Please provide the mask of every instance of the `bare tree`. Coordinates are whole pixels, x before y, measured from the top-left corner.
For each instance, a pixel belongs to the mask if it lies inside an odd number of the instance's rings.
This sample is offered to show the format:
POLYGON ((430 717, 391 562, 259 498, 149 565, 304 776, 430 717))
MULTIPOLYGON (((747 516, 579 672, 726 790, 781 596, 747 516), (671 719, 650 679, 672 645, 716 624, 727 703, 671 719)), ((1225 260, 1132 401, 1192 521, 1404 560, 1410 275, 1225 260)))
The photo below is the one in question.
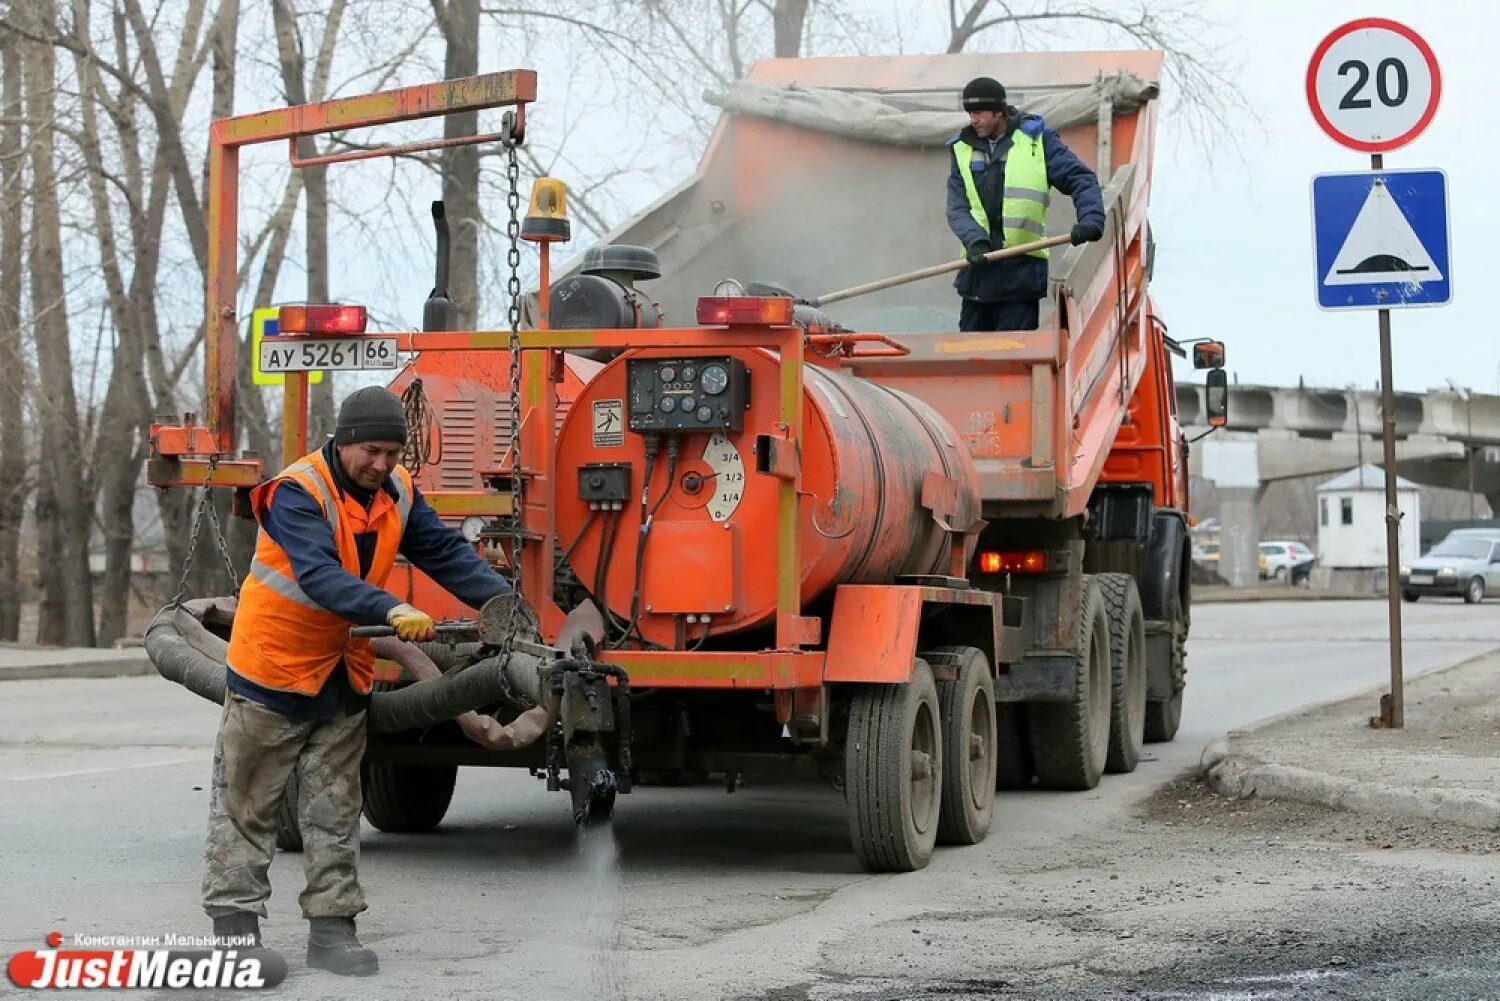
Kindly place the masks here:
POLYGON ((794 58, 800 56, 802 47, 807 15, 811 0, 775 0, 774 4, 769 5, 771 11, 774 33, 774 55, 778 58, 794 58))
POLYGON ((1187 131, 1207 150, 1227 139, 1232 145, 1239 131, 1232 121, 1241 112, 1254 119, 1254 114, 1222 53, 1211 44, 1217 26, 1199 12, 1198 5, 1187 0, 1132 0, 1128 2, 1087 2, 1083 0, 1010 0, 948 0, 949 54, 966 50, 983 33, 1010 31, 1015 42, 1026 48, 1032 41, 1053 37, 1063 28, 1098 27, 1135 45, 1164 51, 1167 71, 1175 80, 1175 98, 1182 110, 1187 131))
POLYGON ((22 46, 14 36, 7 36, 0 43, 0 126, 0 642, 19 639, 21 582, 20 577, 20 526, 28 495, 26 445, 23 428, 25 365, 22 347, 23 223, 24 148, 22 142, 22 46))
MULTIPOLYGON (((295 105, 321 100, 326 89, 339 27, 348 0, 332 0, 324 21, 322 39, 316 53, 311 87, 306 79, 307 67, 296 13, 291 0, 273 0, 272 7, 282 79, 287 103, 295 105)), ((306 190, 306 251, 307 301, 324 304, 330 300, 328 242, 329 199, 326 167, 304 167, 302 182, 306 190)), ((322 382, 310 388, 309 432, 312 440, 318 440, 333 429, 333 373, 326 373, 322 382)), ((298 141, 298 156, 307 157, 318 155, 316 139, 305 137, 298 141)))
MULTIPOLYGON (((41 387, 38 409, 41 420, 42 458, 49 503, 46 515, 53 520, 42 535, 43 588, 49 593, 43 614, 61 615, 61 630, 53 623, 44 623, 40 631, 75 646, 92 646, 95 638, 88 548, 93 516, 83 469, 83 444, 78 415, 69 333, 55 152, 55 62, 53 48, 48 44, 24 43, 24 85, 30 147, 32 224, 29 239, 31 311, 41 387)), ((32 6, 34 22, 46 31, 56 17, 52 0, 39 0, 32 6)))
MULTIPOLYGON (((481 225, 479 149, 472 145, 448 147, 441 152, 441 174, 445 211, 451 230, 449 292, 455 304, 455 319, 459 329, 470 330, 476 327, 480 308, 478 274, 479 238, 481 225)), ((445 44, 444 77, 449 80, 478 74, 480 15, 479 0, 431 0, 436 22, 445 44)), ((445 138, 457 138, 478 132, 478 112, 445 116, 443 125, 445 138)))

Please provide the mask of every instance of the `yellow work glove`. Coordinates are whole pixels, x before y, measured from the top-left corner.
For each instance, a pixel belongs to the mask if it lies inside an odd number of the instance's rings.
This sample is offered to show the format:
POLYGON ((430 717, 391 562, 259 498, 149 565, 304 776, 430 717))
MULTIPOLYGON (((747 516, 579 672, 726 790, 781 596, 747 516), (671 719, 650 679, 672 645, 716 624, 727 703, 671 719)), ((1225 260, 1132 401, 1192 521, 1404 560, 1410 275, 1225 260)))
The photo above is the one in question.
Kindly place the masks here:
POLYGON ((397 635, 401 640, 409 642, 428 641, 436 638, 434 623, 430 616, 409 604, 401 603, 390 610, 386 617, 387 623, 394 628, 397 635))

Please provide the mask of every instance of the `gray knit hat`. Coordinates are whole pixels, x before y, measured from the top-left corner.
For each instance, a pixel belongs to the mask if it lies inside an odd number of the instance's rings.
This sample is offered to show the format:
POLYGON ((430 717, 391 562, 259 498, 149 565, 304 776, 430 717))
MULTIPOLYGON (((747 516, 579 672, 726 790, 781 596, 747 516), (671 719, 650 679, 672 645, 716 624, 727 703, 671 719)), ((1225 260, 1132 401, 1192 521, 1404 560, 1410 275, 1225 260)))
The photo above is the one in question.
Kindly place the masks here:
POLYGON ((404 444, 407 438, 407 427, 402 402, 395 394, 381 387, 367 387, 355 391, 344 400, 340 409, 335 435, 335 443, 341 445, 367 441, 396 442, 404 444))

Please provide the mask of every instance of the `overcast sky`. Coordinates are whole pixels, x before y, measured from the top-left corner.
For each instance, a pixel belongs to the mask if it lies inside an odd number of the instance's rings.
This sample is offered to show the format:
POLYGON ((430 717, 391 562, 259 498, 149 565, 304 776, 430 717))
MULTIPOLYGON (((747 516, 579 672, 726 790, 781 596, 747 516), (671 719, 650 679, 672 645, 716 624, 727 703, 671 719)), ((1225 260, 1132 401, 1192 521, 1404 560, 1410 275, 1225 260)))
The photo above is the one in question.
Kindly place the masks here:
POLYGON ((1171 121, 1164 121, 1151 213, 1159 249, 1153 291, 1175 335, 1222 336, 1229 344, 1230 369, 1244 382, 1333 385, 1374 385, 1380 373, 1375 312, 1327 313, 1315 306, 1309 179, 1318 173, 1369 169, 1368 155, 1344 148, 1325 136, 1309 111, 1304 88, 1307 63, 1319 40, 1340 23, 1359 17, 1382 16, 1402 22, 1426 37, 1442 71, 1442 100, 1431 126, 1411 144, 1384 157, 1387 168, 1442 168, 1449 178, 1454 294, 1448 307, 1394 311, 1392 322, 1396 387, 1415 390, 1443 386, 1448 378, 1477 392, 1500 393, 1500 348, 1494 242, 1500 235, 1500 199, 1495 192, 1500 143, 1495 134, 1495 44, 1500 33, 1500 4, 1463 0, 1342 0, 1319 3, 1262 0, 1254 3, 1215 2, 1208 5, 1233 42, 1230 50, 1243 69, 1242 86, 1265 120, 1264 133, 1246 120, 1245 161, 1208 164, 1202 151, 1177 142, 1171 121))

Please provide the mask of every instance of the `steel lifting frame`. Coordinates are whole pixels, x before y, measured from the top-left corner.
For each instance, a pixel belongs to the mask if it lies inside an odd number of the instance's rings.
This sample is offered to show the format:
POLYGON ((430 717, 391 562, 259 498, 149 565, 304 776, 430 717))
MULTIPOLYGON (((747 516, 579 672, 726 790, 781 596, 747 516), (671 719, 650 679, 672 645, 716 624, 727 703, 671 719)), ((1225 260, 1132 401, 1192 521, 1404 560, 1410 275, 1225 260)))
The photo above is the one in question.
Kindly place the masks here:
MULTIPOLYGON (((212 123, 208 151, 208 276, 205 300, 205 422, 188 412, 181 423, 152 423, 148 481, 159 487, 202 484, 212 461, 216 485, 249 487, 263 479, 261 457, 233 458, 236 443, 235 404, 238 339, 237 290, 239 155, 242 147, 286 139, 292 166, 300 168, 507 139, 506 133, 480 134, 303 158, 297 152, 299 139, 331 132, 503 107, 516 109, 508 128, 508 141, 523 142, 527 105, 536 99, 537 77, 534 70, 513 70, 232 117, 212 123)), ((289 462, 307 451, 307 376, 306 372, 286 375, 284 399, 283 458, 289 462)))

